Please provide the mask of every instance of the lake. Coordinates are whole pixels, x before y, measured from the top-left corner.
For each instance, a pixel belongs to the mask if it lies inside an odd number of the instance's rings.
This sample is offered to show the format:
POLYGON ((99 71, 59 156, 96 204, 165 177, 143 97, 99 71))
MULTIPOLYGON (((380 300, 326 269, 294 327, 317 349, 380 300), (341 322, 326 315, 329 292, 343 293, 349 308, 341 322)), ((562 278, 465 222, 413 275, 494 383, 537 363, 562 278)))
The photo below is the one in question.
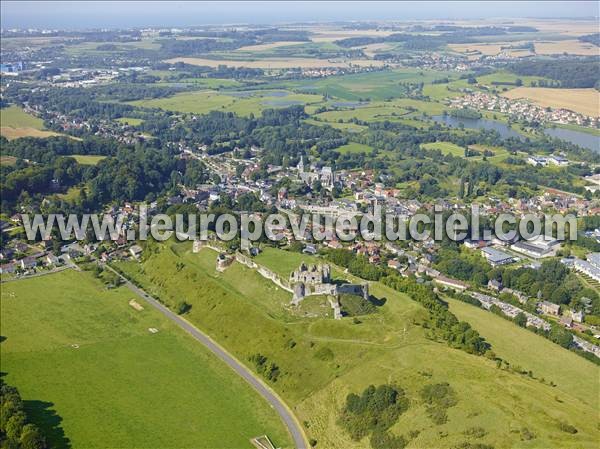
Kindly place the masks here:
POLYGON ((600 137, 588 133, 564 128, 560 128, 548 128, 544 129, 544 133, 549 136, 561 139, 591 150, 596 152, 600 152, 600 137))
POLYGON ((506 124, 492 120, 484 119, 459 118, 450 116, 438 115, 432 117, 434 121, 452 127, 459 127, 461 122, 465 128, 474 129, 496 130, 502 138, 506 138, 513 137, 523 139, 523 136, 506 125, 506 124))

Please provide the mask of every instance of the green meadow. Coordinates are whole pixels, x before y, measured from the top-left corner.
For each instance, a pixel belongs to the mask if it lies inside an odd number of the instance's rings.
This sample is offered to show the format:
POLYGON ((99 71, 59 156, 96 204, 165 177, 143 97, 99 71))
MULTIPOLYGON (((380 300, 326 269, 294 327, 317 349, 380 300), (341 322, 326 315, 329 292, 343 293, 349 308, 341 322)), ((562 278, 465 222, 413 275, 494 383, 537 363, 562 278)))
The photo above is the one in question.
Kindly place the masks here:
MULTIPOLYGON (((375 313, 361 316, 357 321, 349 317, 335 321, 320 314, 314 317, 301 316, 289 304, 292 296, 250 269, 235 262, 223 274, 215 270, 216 252, 206 248, 193 254, 189 243, 157 245, 143 263, 121 262, 118 267, 167 304, 173 305, 183 299, 192 306, 187 318, 244 361, 258 352, 277 365, 280 375, 269 383, 289 404, 305 427, 308 437, 316 439, 318 446, 336 449, 369 447, 369 440, 353 441, 336 422, 348 392, 361 392, 369 384, 395 383, 406 391, 411 403, 409 409, 390 430, 397 435, 412 435, 407 448, 452 448, 467 444, 486 444, 496 448, 595 448, 600 434, 598 427, 589 417, 597 411, 598 367, 530 332, 519 335, 523 350, 517 354, 506 349, 512 343, 498 344, 498 355, 532 373, 532 377, 497 368, 494 361, 449 348, 446 344, 429 339, 422 325, 426 311, 408 297, 378 283, 370 283, 370 292, 380 303, 375 313), (428 417, 418 393, 426 384, 448 382, 457 393, 458 403, 448 411, 448 422, 435 425, 428 417), (565 423, 577 427, 577 434, 565 433, 560 427, 565 423), (581 369, 583 374, 575 379, 573 369, 581 369), (471 428, 483 428, 475 438, 471 428)), ((319 258, 266 247, 255 260, 285 277, 302 262, 318 264, 319 258)), ((353 278, 334 268, 334 277, 353 278)), ((306 303, 309 311, 319 306, 313 302, 306 303)), ((500 337, 490 333, 492 345, 500 337)), ((488 328, 480 328, 485 337, 488 328)), ((500 327, 499 336, 507 330, 500 327)))
POLYGON ((369 153, 374 149, 367 145, 362 144, 354 142, 351 142, 347 144, 337 148, 336 151, 338 151, 342 154, 349 153, 369 153))
POLYGON ((96 155, 73 155, 69 157, 71 157, 75 158, 78 163, 84 165, 96 165, 102 160, 106 158, 106 156, 96 155))
POLYGON ((83 447, 154 447, 251 448, 250 438, 267 433, 279 446, 290 447, 290 440, 277 415, 252 388, 197 342, 141 300, 136 298, 145 308, 141 311, 134 310, 127 302, 136 296, 124 287, 108 290, 88 273, 69 270, 52 275, 2 284, 1 302, 2 366, 6 382, 19 388, 33 421, 43 429, 52 448, 83 447), (149 328, 156 328, 158 333, 150 333, 149 328))
POLYGON ((259 91, 251 92, 247 95, 236 96, 236 92, 194 91, 177 94, 171 97, 156 99, 132 101, 130 104, 147 108, 159 108, 179 112, 199 114, 205 114, 213 110, 227 112, 232 112, 242 116, 247 116, 251 114, 260 115, 263 110, 300 104, 304 105, 321 102, 322 96, 316 95, 288 93, 284 96, 273 95, 269 91, 263 92, 259 91))
MULTIPOLYGON (((400 83, 423 83, 428 84, 435 80, 444 78, 457 79, 456 72, 450 72, 430 70, 423 70, 408 68, 402 69, 335 76, 317 80, 306 80, 281 83, 281 86, 286 86, 300 91, 313 92, 345 100, 354 101, 362 99, 369 99, 373 101, 382 101, 387 99, 401 97, 404 91, 400 83)), ((274 86, 279 85, 274 82, 274 86)))

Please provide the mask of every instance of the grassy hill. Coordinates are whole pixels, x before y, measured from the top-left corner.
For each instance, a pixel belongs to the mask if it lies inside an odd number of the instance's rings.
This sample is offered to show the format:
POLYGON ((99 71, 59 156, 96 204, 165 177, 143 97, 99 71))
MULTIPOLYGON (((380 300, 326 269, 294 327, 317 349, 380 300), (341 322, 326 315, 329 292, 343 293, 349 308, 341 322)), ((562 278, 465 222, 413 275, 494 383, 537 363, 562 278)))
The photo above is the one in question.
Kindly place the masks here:
MULTIPOLYGON (((279 375, 271 384, 288 402, 305 426, 309 437, 317 440, 321 448, 369 448, 369 440, 353 441, 337 422, 347 394, 351 392, 359 393, 370 384, 394 383, 405 389, 411 405, 391 429, 392 434, 405 436, 409 441, 407 447, 440 448, 469 447, 463 445, 479 443, 496 448, 529 447, 594 448, 600 435, 598 427, 588 418, 597 411, 597 367, 581 358, 572 369, 553 369, 572 363, 575 356, 531 333, 518 336, 531 351, 511 352, 495 340, 514 329, 502 329, 499 335, 490 335, 490 342, 498 344, 498 353, 513 364, 532 371, 533 377, 497 367, 494 361, 449 348, 446 344, 428 339, 422 325, 426 311, 406 296, 377 283, 371 283, 371 293, 385 303, 375 313, 360 317, 357 323, 352 317, 336 321, 326 318, 305 318, 295 313, 288 304, 292 297, 250 269, 235 263, 222 274, 215 270, 216 253, 208 248, 193 255, 190 243, 155 246, 142 264, 130 262, 119 263, 119 267, 152 293, 171 305, 183 299, 192 306, 188 319, 207 332, 243 361, 258 352, 278 367, 279 375), (458 404, 448 410, 448 421, 443 424, 433 424, 419 393, 427 384, 448 382, 457 393, 458 404), (572 434, 565 431, 566 425, 574 426, 578 433, 572 434), (580 369, 583 374, 574 383, 572 376, 580 369), (547 365, 542 359, 553 358, 555 365, 547 365)), ((310 256, 269 249, 256 259, 284 276, 301 261, 314 262, 310 256)), ((479 329, 487 338, 487 327, 479 329)), ((335 276, 346 276, 336 269, 335 276)))
POLYGON ((135 296, 126 288, 108 290, 89 274, 69 270, 57 274, 3 284, 1 302, 2 332, 2 371, 6 373, 6 381, 20 390, 32 419, 43 429, 53 448, 80 447, 180 447, 251 448, 250 438, 266 433, 279 445, 290 447, 290 440, 276 413, 240 378, 199 344, 152 308, 136 311, 127 302, 135 296), (149 328, 159 329, 154 335, 149 328))

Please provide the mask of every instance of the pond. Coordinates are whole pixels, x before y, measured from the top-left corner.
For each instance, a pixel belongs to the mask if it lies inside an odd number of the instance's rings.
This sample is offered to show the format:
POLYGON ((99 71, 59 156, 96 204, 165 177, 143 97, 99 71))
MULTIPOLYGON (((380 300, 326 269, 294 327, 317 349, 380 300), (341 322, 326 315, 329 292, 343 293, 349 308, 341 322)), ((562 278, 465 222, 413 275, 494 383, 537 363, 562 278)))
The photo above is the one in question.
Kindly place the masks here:
POLYGON ((256 94, 256 92, 254 91, 224 91, 223 94, 234 97, 241 98, 245 98, 250 97, 256 94))
POLYGON ((351 108, 364 106, 370 104, 367 102, 362 102, 342 101, 338 101, 330 103, 332 107, 342 107, 342 108, 346 107, 351 108))
POLYGON ((304 102, 297 100, 266 100, 261 103, 264 105, 269 106, 282 107, 286 107, 296 105, 300 105, 304 104, 304 102))
POLYGON ((544 129, 544 133, 549 136, 561 139, 591 150, 600 153, 600 136, 595 135, 579 131, 564 128, 560 128, 548 128, 544 129))
POLYGON ((492 120, 484 119, 460 118, 448 116, 438 115, 431 118, 438 123, 444 124, 451 127, 459 127, 462 122, 465 128, 474 129, 496 130, 502 138, 506 138, 513 137, 523 139, 523 136, 506 125, 506 124, 492 120))

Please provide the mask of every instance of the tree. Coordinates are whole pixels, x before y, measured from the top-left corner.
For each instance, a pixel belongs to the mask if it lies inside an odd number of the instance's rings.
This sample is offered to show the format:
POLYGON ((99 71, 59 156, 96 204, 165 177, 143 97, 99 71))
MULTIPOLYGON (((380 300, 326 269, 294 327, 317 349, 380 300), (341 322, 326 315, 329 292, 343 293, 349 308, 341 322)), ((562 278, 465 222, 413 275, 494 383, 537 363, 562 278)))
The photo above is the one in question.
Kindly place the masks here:
POLYGON ((513 321, 518 325, 521 327, 526 327, 527 323, 527 319, 526 315, 522 312, 520 312, 514 317, 513 321))
POLYGON ((41 433, 38 427, 32 424, 28 424, 23 427, 20 439, 20 443, 21 449, 46 449, 46 442, 44 437, 41 433))

